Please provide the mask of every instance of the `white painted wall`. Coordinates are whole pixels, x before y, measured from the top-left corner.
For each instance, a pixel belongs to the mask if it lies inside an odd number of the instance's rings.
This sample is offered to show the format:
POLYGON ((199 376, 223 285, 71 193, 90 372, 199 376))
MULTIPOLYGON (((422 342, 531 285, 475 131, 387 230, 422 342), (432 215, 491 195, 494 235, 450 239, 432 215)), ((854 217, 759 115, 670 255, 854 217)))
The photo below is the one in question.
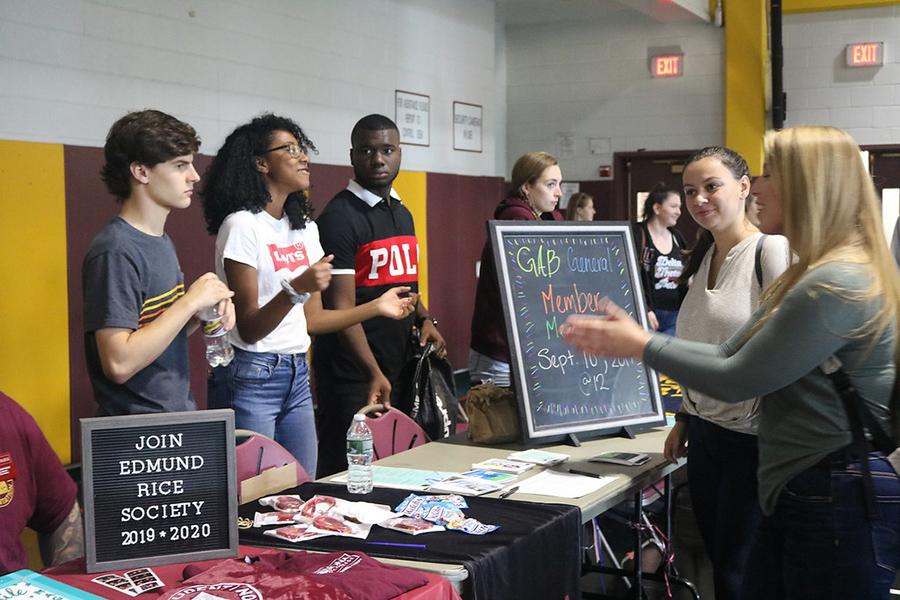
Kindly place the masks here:
POLYGON ((659 23, 637 12, 623 11, 613 19, 599 24, 568 23, 507 28, 508 85, 507 138, 508 169, 523 152, 542 149, 559 155, 559 133, 573 133, 575 142, 575 158, 560 158, 565 179, 597 180, 597 166, 611 163, 613 151, 692 149, 723 142, 723 31, 708 23, 659 23), (684 77, 670 79, 650 79, 648 63, 648 48, 679 46, 684 53, 684 77), (600 154, 589 154, 589 138, 609 138, 608 150, 600 154))
POLYGON ((845 129, 861 144, 900 144, 900 5, 874 8, 785 15, 783 32, 785 56, 784 85, 787 96, 786 125, 831 125, 845 129), (885 63, 882 67, 850 68, 845 66, 845 44, 865 41, 883 41, 885 48, 885 63))
POLYGON ((358 118, 375 111, 394 117, 394 89, 431 95, 431 147, 404 146, 404 169, 475 175, 499 175, 497 152, 505 156, 505 85, 498 85, 497 58, 504 56, 495 36, 494 2, 485 0, 303 0, 0 0, 0 138, 101 146, 111 122, 129 110, 151 107, 169 112, 195 125, 204 142, 200 152, 213 155, 232 128, 264 110, 294 117, 316 143, 321 153, 313 159, 328 164, 348 164, 349 132, 358 118), (482 154, 453 151, 451 103, 455 100, 484 105, 484 150, 482 154))

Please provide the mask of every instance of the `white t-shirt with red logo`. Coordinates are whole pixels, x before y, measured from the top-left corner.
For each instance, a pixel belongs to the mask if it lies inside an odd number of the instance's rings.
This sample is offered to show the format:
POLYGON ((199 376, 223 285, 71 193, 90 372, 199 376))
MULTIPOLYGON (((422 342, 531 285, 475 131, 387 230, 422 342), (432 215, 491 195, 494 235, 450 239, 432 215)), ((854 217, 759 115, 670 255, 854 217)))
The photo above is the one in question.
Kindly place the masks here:
MULTIPOLYGON (((291 229, 287 215, 277 220, 265 211, 254 213, 244 210, 229 214, 220 228, 216 241, 216 272, 223 281, 227 281, 224 272, 224 260, 229 259, 252 267, 257 270, 258 306, 263 306, 282 290, 281 280, 293 280, 324 255, 320 242, 316 222, 310 221, 301 229, 291 229)), ((248 344, 242 340, 236 328, 230 332, 230 340, 237 347, 248 351, 287 354, 307 352, 311 342, 302 305, 294 305, 278 326, 269 334, 254 344, 248 344)))

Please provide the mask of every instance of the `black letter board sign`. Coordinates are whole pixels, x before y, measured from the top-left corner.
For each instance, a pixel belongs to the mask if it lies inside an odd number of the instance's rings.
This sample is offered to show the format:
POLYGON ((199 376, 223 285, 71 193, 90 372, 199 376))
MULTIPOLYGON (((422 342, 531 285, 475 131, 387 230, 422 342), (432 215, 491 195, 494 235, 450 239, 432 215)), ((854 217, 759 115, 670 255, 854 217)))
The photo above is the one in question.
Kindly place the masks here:
POLYGON ((82 419, 83 483, 85 506, 86 564, 88 573, 108 570, 237 556, 238 550, 234 423, 233 410, 210 410, 206 411, 82 419))
POLYGON ((565 343, 559 330, 568 316, 578 314, 595 314, 601 297, 608 296, 646 327, 646 314, 630 227, 624 223, 564 223, 508 221, 489 221, 489 234, 493 248, 510 348, 513 378, 518 401, 524 439, 548 441, 576 433, 598 435, 620 431, 622 427, 653 426, 665 421, 655 372, 636 359, 607 359, 580 352, 565 343))

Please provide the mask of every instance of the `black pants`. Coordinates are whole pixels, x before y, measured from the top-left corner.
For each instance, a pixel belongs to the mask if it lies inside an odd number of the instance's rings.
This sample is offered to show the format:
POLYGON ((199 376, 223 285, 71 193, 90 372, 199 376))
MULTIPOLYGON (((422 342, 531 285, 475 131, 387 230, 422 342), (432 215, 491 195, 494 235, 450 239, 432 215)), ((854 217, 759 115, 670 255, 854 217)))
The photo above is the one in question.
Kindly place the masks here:
POLYGON ((715 594, 716 600, 729 600, 739 598, 745 576, 749 554, 755 533, 762 518, 757 492, 758 445, 756 436, 732 431, 695 416, 691 416, 688 429, 689 450, 687 468, 691 499, 698 527, 713 565, 715 594))
MULTIPOLYGON (((315 385, 317 403, 318 457, 318 466, 317 477, 325 477, 347 469, 346 450, 346 435, 352 421, 353 415, 366 405, 371 382, 335 379, 327 374, 316 372, 315 385)), ((397 386, 392 384, 392 396, 396 396, 397 386)))

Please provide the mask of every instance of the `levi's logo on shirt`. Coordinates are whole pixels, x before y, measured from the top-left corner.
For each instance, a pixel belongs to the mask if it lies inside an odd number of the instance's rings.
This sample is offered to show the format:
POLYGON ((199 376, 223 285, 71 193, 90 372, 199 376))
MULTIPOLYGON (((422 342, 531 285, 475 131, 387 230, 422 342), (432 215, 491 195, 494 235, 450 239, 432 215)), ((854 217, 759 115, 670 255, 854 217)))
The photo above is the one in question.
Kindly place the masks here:
POLYGON ((280 247, 275 244, 266 244, 273 262, 274 272, 284 268, 292 271, 302 266, 309 266, 309 258, 303 242, 299 241, 291 245, 280 247))
POLYGON ((389 238, 377 240, 359 247, 355 256, 356 273, 355 278, 356 286, 369 286, 392 285, 416 282, 418 273, 418 246, 415 236, 396 236, 389 238))

